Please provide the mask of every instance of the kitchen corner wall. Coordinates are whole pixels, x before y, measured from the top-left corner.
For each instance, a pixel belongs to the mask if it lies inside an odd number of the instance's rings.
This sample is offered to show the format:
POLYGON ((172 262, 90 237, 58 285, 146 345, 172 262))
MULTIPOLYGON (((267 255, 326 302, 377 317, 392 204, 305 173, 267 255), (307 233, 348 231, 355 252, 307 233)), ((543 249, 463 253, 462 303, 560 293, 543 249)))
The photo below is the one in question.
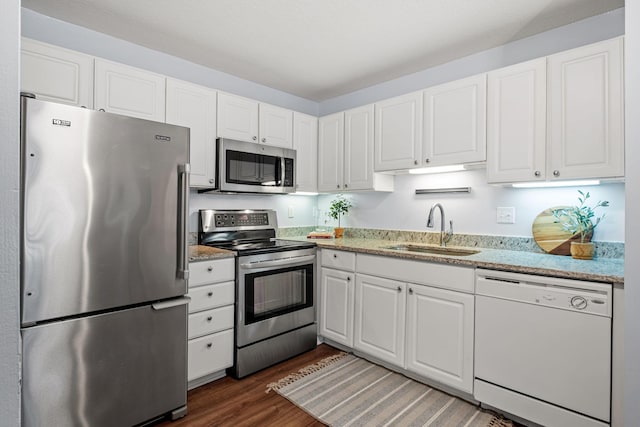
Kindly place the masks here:
POLYGON ((0 246, 0 426, 20 426, 20 351, 19 318, 20 301, 19 294, 20 284, 19 259, 20 223, 19 194, 20 180, 19 131, 20 125, 19 96, 19 46, 20 28, 19 24, 20 2, 16 1, 2 2, 0 17, 0 56, 2 60, 0 67, 0 153, 0 246))
MULTIPOLYGON (((447 222, 453 220, 454 233, 532 237, 532 222, 538 214, 549 207, 578 204, 578 189, 589 191, 591 196, 590 201, 607 200, 611 203, 609 208, 598 208, 597 213, 607 215, 595 232, 595 241, 624 242, 624 230, 625 190, 623 183, 613 183, 597 186, 536 189, 518 189, 487 184, 484 169, 452 173, 421 175, 399 175, 395 177, 395 189, 393 193, 355 193, 347 195, 353 202, 354 206, 341 224, 348 227, 421 231, 439 231, 440 223, 436 220, 436 229, 426 229, 427 216, 430 208, 436 201, 443 205, 447 222), (496 207, 515 207, 515 224, 496 224, 496 207), (415 194, 415 189, 449 188, 453 187, 471 187, 471 193, 452 193, 420 195, 415 194)), ((330 202, 335 195, 320 195, 318 201, 321 224, 333 227, 336 222, 326 216, 330 202)))

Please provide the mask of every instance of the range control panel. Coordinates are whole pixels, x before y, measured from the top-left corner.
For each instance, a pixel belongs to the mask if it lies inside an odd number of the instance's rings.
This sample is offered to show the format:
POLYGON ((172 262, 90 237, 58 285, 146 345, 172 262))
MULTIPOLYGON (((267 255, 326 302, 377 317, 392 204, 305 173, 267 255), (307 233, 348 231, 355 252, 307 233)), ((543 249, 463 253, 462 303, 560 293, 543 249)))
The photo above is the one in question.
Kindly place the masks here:
POLYGON ((269 218, 267 212, 262 212, 258 213, 215 213, 215 223, 216 227, 254 226, 264 226, 269 225, 269 218))
POLYGON ((199 211, 200 221, 200 231, 205 232, 243 230, 277 229, 277 223, 276 212, 272 210, 217 210, 208 209, 199 211))

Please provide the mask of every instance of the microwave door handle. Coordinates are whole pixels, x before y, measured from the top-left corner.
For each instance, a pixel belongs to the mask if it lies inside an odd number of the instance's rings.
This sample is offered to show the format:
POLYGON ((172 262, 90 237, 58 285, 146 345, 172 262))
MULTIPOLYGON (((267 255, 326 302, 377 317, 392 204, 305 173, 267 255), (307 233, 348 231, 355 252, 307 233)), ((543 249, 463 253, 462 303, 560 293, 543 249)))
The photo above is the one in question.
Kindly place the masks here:
POLYGON ((285 173, 285 157, 284 155, 280 157, 280 182, 277 183, 277 186, 284 186, 285 178, 286 178, 285 173))
POLYGON ((272 267, 285 267, 290 265, 294 265, 315 260, 316 255, 309 255, 303 256, 293 257, 268 261, 249 262, 240 264, 240 267, 244 269, 254 269, 272 267))

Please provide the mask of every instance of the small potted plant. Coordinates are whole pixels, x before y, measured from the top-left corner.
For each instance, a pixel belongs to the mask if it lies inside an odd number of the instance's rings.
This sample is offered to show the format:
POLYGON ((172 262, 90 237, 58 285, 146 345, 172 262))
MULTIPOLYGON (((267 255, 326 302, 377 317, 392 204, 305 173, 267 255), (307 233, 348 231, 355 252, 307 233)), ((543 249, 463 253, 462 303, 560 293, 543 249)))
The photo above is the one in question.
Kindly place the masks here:
POLYGON ((595 218, 595 210, 599 207, 609 207, 609 201, 599 201, 592 207, 585 205, 590 196, 589 192, 585 193, 578 189, 580 196, 578 197, 579 205, 566 208, 553 209, 553 216, 562 224, 563 229, 572 233, 580 238, 571 242, 570 251, 573 258, 580 259, 592 259, 594 252, 594 245, 590 240, 594 230, 605 215, 595 218))
POLYGON ((335 199, 331 201, 330 205, 329 216, 334 219, 338 221, 338 226, 334 230, 336 238, 343 238, 344 228, 341 227, 341 216, 347 214, 352 206, 352 203, 341 194, 339 194, 335 199))

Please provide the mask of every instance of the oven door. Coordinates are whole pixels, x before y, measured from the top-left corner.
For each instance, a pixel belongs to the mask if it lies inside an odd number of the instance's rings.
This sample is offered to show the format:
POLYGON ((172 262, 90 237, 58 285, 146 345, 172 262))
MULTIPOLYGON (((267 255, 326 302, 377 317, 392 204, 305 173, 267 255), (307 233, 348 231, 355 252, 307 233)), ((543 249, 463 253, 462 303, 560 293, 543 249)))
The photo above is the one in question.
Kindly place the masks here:
POLYGON ((236 302, 236 324, 237 346, 242 347, 315 322, 315 305, 316 293, 314 279, 316 264, 315 248, 238 257, 238 268, 236 302))

